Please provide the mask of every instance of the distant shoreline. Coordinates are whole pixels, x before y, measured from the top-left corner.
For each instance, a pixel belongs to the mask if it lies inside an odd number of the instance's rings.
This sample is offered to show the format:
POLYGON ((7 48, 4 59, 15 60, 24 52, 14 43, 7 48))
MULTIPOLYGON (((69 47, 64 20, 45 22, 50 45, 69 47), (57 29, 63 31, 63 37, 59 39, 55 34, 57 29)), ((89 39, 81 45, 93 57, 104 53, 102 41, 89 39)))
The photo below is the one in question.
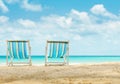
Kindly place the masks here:
MULTIPOLYGON (((110 63, 119 63, 120 61, 120 56, 69 56, 68 61, 69 59, 69 64, 71 65, 86 64, 95 64, 110 63)), ((35 65, 39 66, 40 65, 44 65, 45 63, 45 56, 32 56, 32 64, 35 65)), ((0 63, 0 66, 6 65, 6 57, 4 56, 0 56, 0 61, 1 59, 0 63)), ((49 61, 54 61, 55 63, 55 61, 59 62, 63 62, 65 60, 56 58, 50 59, 49 57, 49 61)), ((17 59, 13 60, 16 61, 20 61, 17 59)), ((21 60, 24 61, 26 60, 21 60)))
MULTIPOLYGON (((120 62, 103 62, 99 63, 70 63, 67 65, 65 66, 80 66, 89 65, 87 66, 92 65, 103 65, 116 64, 120 64, 120 62)), ((45 66, 45 63, 41 64, 32 64, 32 66, 45 66)), ((7 63, 2 63, 4 64, 0 64, 0 68, 2 66, 9 66, 5 64, 7 63)), ((18 64, 17 66, 19 66, 18 64)), ((22 66, 21 64, 20 66, 22 66)))

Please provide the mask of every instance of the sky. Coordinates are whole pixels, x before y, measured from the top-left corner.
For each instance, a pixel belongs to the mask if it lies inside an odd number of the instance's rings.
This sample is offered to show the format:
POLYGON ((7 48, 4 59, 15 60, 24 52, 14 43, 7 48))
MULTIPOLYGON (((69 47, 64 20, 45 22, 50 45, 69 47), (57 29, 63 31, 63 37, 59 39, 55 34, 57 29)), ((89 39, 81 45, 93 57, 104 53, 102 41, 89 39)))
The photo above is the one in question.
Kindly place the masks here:
POLYGON ((45 55, 45 51, 46 41, 49 40, 66 40, 70 42, 70 55, 116 55, 120 56, 120 0, 0 0, 0 55, 6 55, 6 40, 30 40, 30 42, 32 49, 32 55, 45 55))

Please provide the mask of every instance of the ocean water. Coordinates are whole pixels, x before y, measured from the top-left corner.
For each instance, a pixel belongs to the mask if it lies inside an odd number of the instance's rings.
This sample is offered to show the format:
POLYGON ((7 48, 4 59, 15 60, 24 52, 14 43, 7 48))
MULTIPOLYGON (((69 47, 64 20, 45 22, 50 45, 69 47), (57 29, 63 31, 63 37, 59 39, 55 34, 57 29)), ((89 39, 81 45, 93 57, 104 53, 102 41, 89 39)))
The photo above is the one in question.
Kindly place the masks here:
MULTIPOLYGON (((120 56, 69 56, 68 60, 69 58, 69 64, 72 64, 70 65, 75 64, 86 64, 97 63, 101 63, 116 62, 120 62, 120 56)), ((32 56, 32 64, 35 65, 44 65, 45 61, 45 56, 32 56)), ((6 63, 6 56, 0 56, 0 65, 5 65, 6 63)), ((61 62, 64 60, 60 59, 50 59, 48 60, 54 62, 57 61, 61 62)))

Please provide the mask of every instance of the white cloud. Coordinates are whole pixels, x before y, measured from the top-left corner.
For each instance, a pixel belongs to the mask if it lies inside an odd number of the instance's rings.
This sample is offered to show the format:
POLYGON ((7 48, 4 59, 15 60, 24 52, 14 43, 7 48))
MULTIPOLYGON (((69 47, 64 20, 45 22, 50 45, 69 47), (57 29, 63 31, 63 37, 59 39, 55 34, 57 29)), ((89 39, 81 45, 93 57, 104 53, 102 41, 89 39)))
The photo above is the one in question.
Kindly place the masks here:
POLYGON ((10 19, 8 17, 4 16, 0 16, 0 23, 4 23, 8 21, 10 19))
POLYGON ((42 7, 40 4, 34 4, 31 2, 29 1, 31 0, 5 0, 8 4, 11 4, 18 3, 16 4, 20 5, 20 7, 28 11, 32 11, 37 12, 42 11, 43 8, 42 7))
POLYGON ((56 20, 57 24, 64 28, 66 28, 70 26, 72 22, 72 19, 71 18, 67 18, 62 16, 63 17, 56 17, 56 20))
POLYGON ((83 38, 79 35, 75 35, 73 38, 73 39, 78 41, 82 39, 83 38))
POLYGON ((62 28, 67 28, 71 26, 72 24, 72 18, 63 16, 53 15, 49 15, 51 16, 43 17, 41 19, 42 21, 46 23, 46 21, 49 25, 49 23, 55 25, 56 25, 62 28))
MULTIPOLYGON (((29 20, 30 19, 21 19, 17 20, 18 23, 22 25, 22 27, 30 28, 29 31, 32 31, 28 33, 33 33, 32 32, 34 28, 34 32, 38 33, 34 35, 36 35, 36 37, 39 37, 39 33, 43 34, 40 36, 44 36, 44 38, 59 39, 57 38, 62 39, 81 40, 81 38, 86 38, 86 39, 90 37, 91 38, 96 39, 96 37, 103 38, 105 41, 104 37, 107 36, 109 36, 105 39, 107 40, 107 38, 111 39, 114 35, 116 33, 118 35, 120 31, 120 21, 116 20, 118 21, 113 21, 109 20, 105 22, 98 24, 100 23, 95 22, 96 20, 96 15, 95 18, 93 16, 86 12, 79 12, 78 10, 72 9, 69 14, 65 16, 53 15, 48 16, 44 16, 39 19, 41 20, 37 22, 29 20), (82 20, 82 24, 81 22, 82 20), (83 16, 85 17, 82 17, 83 16), (86 22, 87 21, 89 22, 86 22)), ((104 18, 101 18, 101 22, 102 20, 104 18)), ((27 34, 28 32, 28 30, 26 30, 27 34)), ((20 26, 19 28, 21 28, 20 26)))
POLYGON ((89 16, 87 12, 80 12, 74 9, 72 9, 70 13, 70 17, 71 17, 75 20, 79 21, 83 23, 88 23, 86 24, 91 23, 90 17, 89 16))
POLYGON ((3 10, 1 11, 5 13, 9 11, 9 10, 2 0, 0 0, 0 9, 3 10))
POLYGON ((36 27, 36 25, 34 21, 28 20, 18 19, 18 21, 17 22, 23 26, 27 28, 30 28, 28 27, 32 28, 36 27))
POLYGON ((91 8, 91 12, 95 14, 101 14, 106 13, 107 10, 106 10, 102 4, 98 4, 96 5, 91 8))
POLYGON ((30 3, 28 3, 28 0, 23 0, 22 8, 26 9, 24 10, 33 11, 41 11, 42 9, 41 5, 34 4, 30 3))
MULTIPOLYGON (((44 51, 44 47, 46 40, 69 40, 71 45, 71 47, 73 54, 77 54, 73 52, 75 52, 78 50, 82 49, 86 50, 83 52, 87 53, 88 50, 89 51, 93 51, 93 53, 98 50, 98 51, 102 52, 101 50, 110 49, 111 49, 112 44, 114 47, 115 45, 118 46, 114 49, 113 50, 117 49, 118 51, 120 48, 118 47, 120 47, 118 43, 120 43, 120 39, 119 41, 120 35, 120 20, 118 19, 116 20, 116 17, 120 17, 119 16, 113 17, 109 19, 106 21, 104 21, 104 17, 108 17, 109 16, 105 16, 100 18, 92 13, 80 11, 73 9, 72 8, 70 12, 63 16, 59 15, 55 15, 41 16, 39 21, 35 21, 28 19, 19 19, 12 22, 9 21, 11 20, 6 20, 2 22, 8 22, 8 24, 2 24, 0 27, 0 32, 1 30, 0 36, 1 40, 14 39, 20 39, 31 40, 32 46, 32 52, 36 54, 36 53, 40 52, 37 47, 41 48, 41 52, 43 55, 44 51), (99 23, 96 18, 99 18, 101 22, 99 23), (104 49, 104 44, 106 48, 104 49), (115 18, 115 20, 113 20, 114 18, 115 18), (102 47, 100 46, 103 45, 102 47), (72 49, 73 48, 75 49, 72 49)), ((105 8, 105 10, 105 11, 110 12, 106 10, 105 8)), ((104 11, 104 9, 100 10, 102 11, 102 10, 104 11)), ((79 50, 78 53, 80 52, 79 50)), ((101 14, 103 14, 102 12, 101 14)), ((89 53, 91 52, 88 52, 89 53)), ((108 53, 109 55, 109 52, 108 53)))
POLYGON ((94 5, 91 9, 91 12, 94 14, 98 15, 105 16, 112 18, 116 18, 116 15, 113 14, 106 10, 106 9, 103 4, 96 4, 98 5, 94 5))

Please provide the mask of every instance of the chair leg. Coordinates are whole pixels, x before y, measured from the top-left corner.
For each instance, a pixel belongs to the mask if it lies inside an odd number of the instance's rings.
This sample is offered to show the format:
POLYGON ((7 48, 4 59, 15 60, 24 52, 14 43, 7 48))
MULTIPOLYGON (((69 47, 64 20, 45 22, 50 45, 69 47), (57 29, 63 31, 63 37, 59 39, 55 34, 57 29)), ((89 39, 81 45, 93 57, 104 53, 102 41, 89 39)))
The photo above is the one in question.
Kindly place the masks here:
POLYGON ((47 63, 45 63, 45 66, 47 66, 47 63))
POLYGON ((30 66, 32 66, 32 62, 30 60, 29 65, 30 66))
POLYGON ((9 62, 9 66, 12 67, 13 65, 12 61, 10 64, 9 62))
POLYGON ((10 63, 8 63, 8 68, 10 65, 10 63))

